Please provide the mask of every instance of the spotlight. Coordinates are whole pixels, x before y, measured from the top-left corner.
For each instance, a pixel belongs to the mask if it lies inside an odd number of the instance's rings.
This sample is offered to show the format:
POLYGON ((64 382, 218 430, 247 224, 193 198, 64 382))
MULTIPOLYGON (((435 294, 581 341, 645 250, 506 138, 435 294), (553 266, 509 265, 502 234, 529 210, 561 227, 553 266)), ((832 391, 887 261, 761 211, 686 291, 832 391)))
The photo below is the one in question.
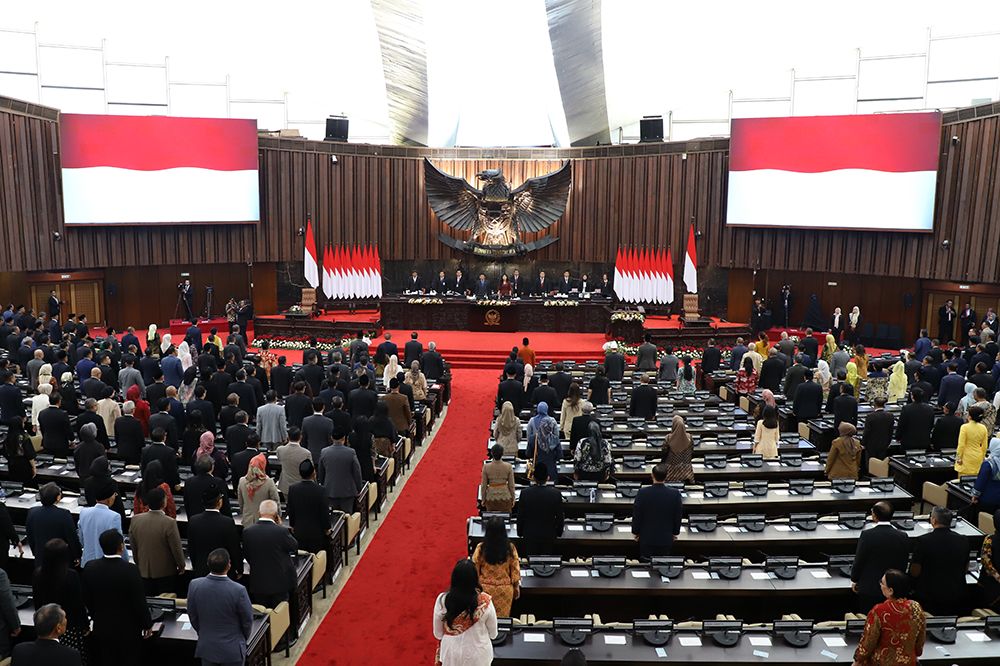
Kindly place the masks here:
POLYGON ((954 146, 958 145, 958 144, 960 140, 958 136, 952 136, 951 139, 951 144, 954 146))
POLYGON ((299 227, 297 231, 298 236, 303 236, 305 232, 305 231, 303 227, 299 227))
POLYGON ((62 239, 61 235, 58 231, 54 231, 53 233, 53 237, 54 241, 61 241, 62 239))
POLYGON ((948 239, 942 240, 941 247, 946 250, 949 249, 951 245, 951 241, 948 239))

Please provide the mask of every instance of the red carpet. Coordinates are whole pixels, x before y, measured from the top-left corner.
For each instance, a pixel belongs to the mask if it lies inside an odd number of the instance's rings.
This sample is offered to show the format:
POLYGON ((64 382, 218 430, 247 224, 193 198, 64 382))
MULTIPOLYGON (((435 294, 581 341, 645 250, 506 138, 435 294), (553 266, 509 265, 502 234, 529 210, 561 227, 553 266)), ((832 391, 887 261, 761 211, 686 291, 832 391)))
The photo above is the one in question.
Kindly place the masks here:
MULTIPOLYGON (((679 329, 681 326, 681 322, 678 316, 674 316, 668 319, 666 316, 654 315, 647 315, 643 324, 645 329, 679 329)), ((746 323, 726 322, 714 317, 706 317, 713 321, 712 328, 716 329, 727 328, 737 328, 746 326, 746 323)))
POLYGON ((389 513, 339 597, 300 658, 299 666, 357 665, 366 664, 420 666, 433 664, 436 643, 431 631, 432 608, 437 595, 447 588, 454 563, 467 556, 466 519, 476 512, 473 488, 479 481, 496 387, 496 370, 460 370, 453 373, 452 400, 446 420, 389 513))

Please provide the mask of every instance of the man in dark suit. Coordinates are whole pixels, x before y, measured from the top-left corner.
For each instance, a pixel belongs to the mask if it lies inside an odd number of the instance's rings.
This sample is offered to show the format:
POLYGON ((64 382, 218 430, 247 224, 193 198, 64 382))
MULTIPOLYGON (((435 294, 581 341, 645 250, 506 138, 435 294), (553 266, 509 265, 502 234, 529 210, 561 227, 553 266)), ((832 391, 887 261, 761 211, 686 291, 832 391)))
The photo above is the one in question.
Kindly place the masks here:
MULTIPOLYGON (((214 459, 207 455, 202 455, 195 460, 193 467, 195 475, 185 480, 183 491, 185 509, 189 520, 206 510, 206 505, 203 501, 204 496, 214 493, 219 495, 224 499, 220 510, 226 517, 231 516, 231 509, 225 481, 213 474, 214 468, 214 459)), ((205 552, 206 556, 211 549, 205 552)))
POLYGON ((37 639, 31 642, 20 643, 13 648, 11 666, 81 666, 81 653, 77 650, 59 643, 57 639, 66 632, 67 626, 66 614, 58 604, 51 603, 43 606, 34 612, 33 623, 37 639))
POLYGON ((813 381, 813 374, 810 369, 806 369, 803 383, 799 384, 795 391, 792 409, 792 415, 800 423, 819 417, 822 413, 823 401, 823 391, 821 386, 813 381))
POLYGON ((318 357, 314 355, 308 361, 296 374, 296 380, 306 382, 311 388, 313 397, 318 396, 321 390, 321 385, 324 378, 324 372, 318 361, 318 357))
POLYGON ((644 342, 637 350, 636 369, 645 371, 656 370, 657 354, 656 346, 651 343, 651 337, 648 333, 644 335, 644 342))
POLYGON ((649 385, 649 375, 644 372, 641 376, 641 382, 639 386, 634 388, 629 403, 629 415, 633 417, 640 417, 647 420, 655 418, 657 405, 657 392, 655 388, 649 385))
POLYGON ((616 345, 610 352, 605 355, 604 364, 607 379, 610 381, 622 381, 624 375, 626 364, 625 358, 618 350, 616 345))
POLYGON ((255 432, 252 428, 247 425, 248 421, 248 415, 245 411, 241 410, 235 415, 236 423, 228 428, 225 433, 225 439, 227 447, 227 455, 231 458, 247 448, 247 441, 255 432))
POLYGON ((420 361, 423 353, 423 345, 418 340, 418 334, 415 332, 411 332, 411 340, 405 343, 404 348, 404 354, 403 367, 409 369, 413 361, 420 361))
POLYGON ((315 482, 315 467, 311 460, 303 460, 299 465, 299 473, 303 481, 289 487, 287 498, 287 508, 291 530, 301 548, 309 552, 316 553, 327 549, 330 543, 331 522, 325 489, 315 482))
POLYGON ((166 397, 167 389, 168 385, 164 381, 162 370, 155 368, 152 373, 153 383, 147 383, 145 398, 150 406, 151 413, 157 413, 159 409, 160 400, 166 397))
POLYGON ((882 459, 887 458, 895 425, 895 419, 892 413, 884 409, 886 401, 885 397, 879 396, 873 401, 875 409, 867 415, 863 431, 862 442, 868 460, 873 458, 882 459))
POLYGON ((777 348, 773 347, 768 350, 768 358, 762 362, 758 383, 761 388, 770 390, 776 394, 780 391, 780 385, 785 373, 786 367, 785 362, 778 358, 778 353, 777 348))
POLYGON ((351 391, 347 401, 347 407, 352 419, 355 420, 360 416, 364 416, 370 419, 374 416, 376 406, 378 402, 378 397, 374 390, 371 391, 369 378, 367 374, 362 374, 358 379, 358 388, 351 391))
POLYGON ((260 453, 268 453, 260 450, 260 436, 255 432, 248 437, 245 449, 237 454, 233 455, 230 461, 231 480, 233 481, 233 490, 237 492, 239 479, 243 478, 247 473, 251 459, 260 453))
POLYGON ((846 370, 839 370, 834 382, 832 383, 826 405, 825 410, 827 413, 832 414, 834 406, 834 400, 841 395, 841 387, 845 385, 849 387, 853 393, 853 385, 846 382, 847 375, 846 370))
POLYGON ((573 380, 571 374, 564 371, 564 364, 560 361, 555 364, 555 373, 550 376, 549 380, 552 387, 556 390, 557 396, 557 400, 556 404, 561 406, 562 402, 567 397, 569 388, 573 380))
POLYGON ((296 574, 292 558, 298 550, 298 543, 289 530, 282 526, 278 504, 272 500, 266 500, 261 503, 259 511, 260 519, 256 524, 243 530, 243 543, 244 555, 251 569, 251 579, 248 587, 254 598, 255 602, 273 610, 280 602, 289 600, 289 593, 295 588, 296 574))
POLYGON ((227 430, 237 423, 236 416, 241 410, 239 406, 239 396, 236 394, 228 394, 226 397, 226 405, 219 411, 219 426, 220 432, 224 437, 227 430))
POLYGON ((518 381, 512 369, 508 369, 506 375, 506 379, 499 383, 496 401, 496 405, 498 409, 502 409, 503 403, 509 401, 512 405, 517 416, 520 413, 524 405, 524 394, 523 383, 518 381))
POLYGON ((23 402, 23 396, 21 391, 14 383, 15 377, 14 373, 5 369, 0 375, 0 420, 5 423, 16 417, 26 417, 26 411, 23 402))
POLYGON ((965 383, 965 379, 957 372, 958 368, 957 363, 952 362, 947 365, 947 374, 941 380, 938 392, 938 408, 949 402, 959 402, 965 395, 964 387, 965 383))
POLYGON ((474 295, 478 298, 488 298, 490 294, 490 284, 485 275, 481 273, 478 278, 474 286, 474 295))
POLYGON ((432 291, 442 295, 447 293, 450 289, 449 282, 446 277, 445 271, 440 271, 437 278, 433 282, 431 286, 432 291))
POLYGON ((292 394, 288 395, 284 402, 288 427, 301 427, 303 419, 312 413, 312 400, 309 396, 305 394, 306 386, 305 382, 301 381, 296 381, 292 386, 292 394))
POLYGON ((463 274, 462 270, 456 270, 456 277, 451 286, 451 291, 458 294, 468 295, 470 289, 468 283, 468 281, 463 274))
POLYGON ((708 340, 708 346, 704 349, 701 363, 702 373, 709 374, 718 370, 721 365, 722 357, 722 353, 715 343, 715 339, 708 340))
POLYGON ((309 450, 312 455, 312 459, 318 461, 323 449, 332 444, 332 437, 335 423, 324 415, 326 404, 320 397, 313 400, 313 414, 307 417, 302 421, 300 446, 309 450))
POLYGON ((563 499, 558 489, 553 486, 546 486, 549 472, 543 461, 534 466, 534 484, 522 490, 517 505, 517 534, 522 540, 524 556, 557 554, 555 541, 563 535, 564 521, 563 499))
POLYGON ((910 563, 910 575, 915 578, 914 596, 928 613, 935 615, 962 615, 967 613, 966 574, 968 570, 970 546, 968 538, 958 534, 951 529, 952 512, 944 507, 936 506, 932 509, 930 520, 933 531, 918 538, 910 563))
POLYGON ((813 335, 813 331, 811 328, 807 328, 801 344, 805 345, 806 353, 810 359, 809 366, 815 368, 819 359, 819 340, 813 335))
POLYGON ((796 354, 793 359, 794 363, 787 371, 785 377, 784 394, 787 399, 794 399, 797 387, 803 382, 808 369, 803 362, 804 359, 802 354, 796 354))
POLYGON ((556 390, 549 384, 549 375, 543 372, 538 374, 539 384, 532 393, 531 398, 531 402, 536 405, 541 402, 546 402, 548 405, 555 406, 561 405, 556 390))
POLYGON ((406 396, 411 413, 415 413, 415 402, 412 385, 406 383, 405 380, 406 373, 401 370, 397 373, 396 378, 399 383, 399 392, 405 396, 406 396))
MULTIPOLYGON (((247 381, 247 372, 243 369, 239 369, 236 374, 236 381, 230 384, 226 389, 229 394, 236 393, 240 399, 239 403, 241 410, 247 413, 251 418, 255 417, 258 406, 257 398, 255 390, 247 381)), ((318 387, 314 395, 319 395, 318 387)))
POLYGON ((853 388, 849 385, 841 385, 841 394, 834 401, 834 428, 837 429, 842 422, 847 422, 855 426, 857 425, 858 404, 856 399, 853 394, 853 388))
POLYGON ((890 524, 894 508, 888 503, 883 501, 875 504, 871 512, 875 527, 862 532, 858 540, 855 557, 851 573, 852 588, 859 596, 860 612, 865 615, 877 604, 885 600, 881 591, 880 580, 888 569, 895 569, 905 571, 909 556, 908 536, 890 524))
POLYGON ((324 449, 319 459, 317 480, 325 489, 327 500, 331 508, 348 514, 352 514, 355 501, 363 486, 359 462, 355 451, 344 445, 346 434, 338 429, 332 435, 333 443, 324 449))
POLYGON ((39 494, 41 505, 30 508, 25 519, 26 531, 25 541, 33 554, 39 554, 43 552, 44 545, 53 539, 61 539, 69 545, 71 560, 80 559, 82 550, 75 521, 69 510, 56 506, 63 496, 56 482, 49 482, 40 487, 39 494))
POLYGON ((127 464, 136 465, 140 463, 142 449, 145 443, 145 437, 141 421, 133 415, 135 407, 133 401, 127 401, 123 407, 123 415, 115 420, 114 429, 118 457, 127 464))
POLYGON ((377 348, 377 352, 382 352, 388 357, 396 355, 398 361, 398 346, 391 341, 391 333, 387 332, 384 335, 384 342, 380 343, 377 348))
POLYGON ((917 401, 914 391, 920 389, 921 400, 929 403, 934 392, 934 388, 931 383, 927 380, 927 370, 925 366, 921 366, 916 371, 914 375, 915 379, 910 385, 910 402, 917 401))
POLYGON ((560 294, 569 295, 575 286, 573 281, 570 276, 570 270, 565 270, 558 286, 558 290, 560 294))
POLYGON ((146 466, 153 460, 160 462, 165 480, 173 487, 180 486, 180 481, 177 466, 177 459, 176 450, 166 445, 166 433, 161 427, 154 428, 152 426, 150 435, 152 443, 144 448, 141 455, 141 472, 145 472, 146 466))
POLYGON ((346 410, 344 401, 340 398, 335 397, 332 402, 330 407, 323 415, 334 423, 334 431, 339 430, 345 434, 345 437, 350 435, 353 429, 353 422, 350 415, 346 410))
POLYGON ((595 422, 598 420, 592 415, 593 405, 590 401, 583 401, 581 406, 582 408, 582 415, 574 417, 571 425, 570 438, 570 449, 571 453, 575 453, 576 446, 579 441, 589 436, 589 426, 591 422, 595 422))
POLYGON ((202 350, 202 331, 197 325, 193 324, 188 327, 185 333, 185 341, 187 341, 192 350, 192 355, 196 356, 200 354, 202 350))
POLYGON ((428 351, 423 354, 421 358, 421 369, 429 382, 440 379, 444 376, 445 372, 443 359, 440 353, 436 351, 436 345, 432 340, 428 345, 428 351))
POLYGON ((187 608, 192 627, 198 632, 198 641, 194 656, 201 659, 203 665, 243 664, 246 656, 246 649, 253 622, 253 611, 246 587, 231 580, 227 575, 230 569, 230 556, 224 548, 218 548, 210 553, 208 560, 210 575, 193 580, 189 586, 187 608))
POLYGON ((639 544, 639 560, 647 562, 654 556, 665 556, 670 554, 673 542, 679 537, 683 512, 680 493, 675 489, 666 487, 667 467, 662 463, 655 466, 652 471, 653 484, 638 490, 633 507, 632 532, 634 538, 639 544))
POLYGON ((65 410, 59 408, 62 396, 59 392, 54 392, 49 397, 50 406, 39 413, 38 420, 42 438, 42 447, 45 452, 60 458, 67 458, 70 453, 70 442, 75 438, 69 415, 65 410))
POLYGON ((179 436, 177 423, 173 416, 169 415, 170 403, 170 398, 165 397, 160 399, 158 403, 159 411, 150 416, 148 427, 151 433, 155 429, 162 429, 166 436, 166 444, 171 448, 175 450, 179 450, 179 436))
POLYGON ((49 299, 48 300, 48 313, 51 319, 57 319, 60 315, 61 305, 63 302, 58 298, 56 290, 51 290, 49 299))
POLYGON ((207 431, 216 435, 216 416, 214 406, 211 402, 206 399, 207 391, 204 384, 199 383, 195 388, 194 393, 194 398, 187 402, 186 411, 188 419, 194 411, 201 411, 202 422, 207 431))
POLYGON ((953 333, 954 331, 954 323, 957 317, 957 313, 952 299, 948 299, 944 305, 940 307, 938 312, 939 318, 939 339, 943 344, 954 339, 953 333))
MULTIPOLYGON (((205 488, 197 499, 197 504, 206 508, 193 516, 189 516, 187 535, 188 551, 195 578, 210 574, 208 561, 209 555, 218 548, 223 548, 228 552, 231 563, 230 576, 235 579, 242 576, 243 564, 242 546, 236 526, 225 505, 228 501, 224 484, 220 481, 220 487, 212 486, 205 488)), ((185 507, 190 506, 185 492, 185 507)))
POLYGON ((534 291, 535 295, 540 296, 546 296, 555 291, 558 288, 551 282, 553 281, 547 279, 544 271, 541 271, 534 291))
POLYGON ((105 557, 89 561, 80 574, 85 603, 95 624, 92 635, 98 643, 102 664, 136 665, 140 663, 142 640, 151 636, 152 621, 145 594, 139 567, 121 558, 124 547, 123 535, 113 528, 102 533, 98 540, 105 557))
POLYGON ((404 293, 418 293, 423 291, 423 284, 416 270, 413 270, 410 277, 407 280, 404 286, 404 293))
POLYGON ((287 358, 284 356, 278 356, 278 365, 272 368, 270 376, 271 386, 279 395, 279 397, 284 397, 289 394, 293 380, 293 370, 287 366, 287 358))
POLYGON ((106 449, 110 447, 110 442, 104 421, 97 411, 98 407, 98 403, 96 399, 88 397, 85 401, 83 411, 77 416, 76 423, 76 427, 78 434, 86 424, 93 424, 97 430, 97 434, 96 438, 106 449))
POLYGON ((971 307, 971 303, 966 303, 965 306, 959 314, 959 320, 961 328, 961 343, 963 346, 969 343, 969 331, 976 327, 978 321, 976 313, 971 307))
POLYGON ((904 450, 926 450, 930 447, 935 415, 933 406, 924 401, 924 391, 917 386, 910 390, 913 401, 901 409, 895 436, 904 450))

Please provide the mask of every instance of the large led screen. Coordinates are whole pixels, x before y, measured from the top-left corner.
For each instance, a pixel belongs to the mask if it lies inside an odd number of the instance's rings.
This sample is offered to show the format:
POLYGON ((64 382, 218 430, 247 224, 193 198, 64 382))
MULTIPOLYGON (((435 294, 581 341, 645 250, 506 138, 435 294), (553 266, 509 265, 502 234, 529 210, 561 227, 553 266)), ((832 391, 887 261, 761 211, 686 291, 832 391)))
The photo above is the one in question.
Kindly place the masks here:
POLYGON ((64 217, 66 225, 259 222, 260 216, 256 120, 62 114, 60 122, 64 217))
POLYGON ((932 232, 941 123, 940 112, 925 113, 746 119, 732 119, 728 189, 727 224, 733 226, 932 232))

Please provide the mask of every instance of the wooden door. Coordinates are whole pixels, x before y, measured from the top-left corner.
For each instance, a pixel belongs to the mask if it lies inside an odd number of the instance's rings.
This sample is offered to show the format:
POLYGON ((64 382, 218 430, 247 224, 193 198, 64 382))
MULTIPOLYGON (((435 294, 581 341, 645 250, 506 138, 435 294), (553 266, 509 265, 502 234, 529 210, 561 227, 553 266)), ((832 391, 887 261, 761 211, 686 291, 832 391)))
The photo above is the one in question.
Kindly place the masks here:
POLYGON ((102 295, 103 291, 103 281, 98 279, 93 281, 82 281, 69 283, 69 294, 66 307, 72 312, 80 316, 84 314, 88 316, 88 322, 91 327, 103 325, 104 320, 102 295))
MULTIPOLYGON (((65 301, 68 285, 64 283, 42 283, 31 285, 31 298, 29 307, 35 308, 36 316, 40 313, 44 312, 48 315, 48 301, 51 291, 54 289, 58 298, 65 301)), ((62 314, 63 318, 70 313, 63 309, 62 314)))

